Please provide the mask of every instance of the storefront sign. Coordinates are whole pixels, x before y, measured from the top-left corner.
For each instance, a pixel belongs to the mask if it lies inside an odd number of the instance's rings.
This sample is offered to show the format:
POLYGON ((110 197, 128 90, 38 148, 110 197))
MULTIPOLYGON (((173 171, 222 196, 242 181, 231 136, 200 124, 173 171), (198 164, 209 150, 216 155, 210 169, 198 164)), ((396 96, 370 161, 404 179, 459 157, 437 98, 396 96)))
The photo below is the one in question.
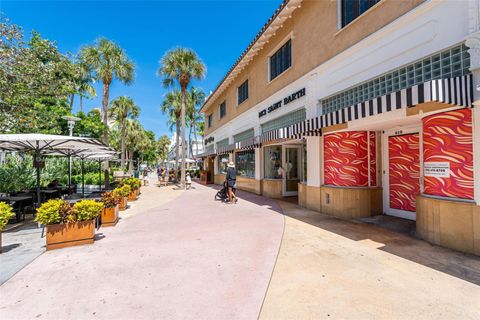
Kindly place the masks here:
POLYGON ((425 162, 424 165, 424 176, 427 177, 448 178, 450 177, 450 163, 448 162, 425 162))
POLYGON ((280 108, 284 105, 286 105, 293 101, 302 97, 306 95, 306 90, 307 89, 303 88, 298 91, 292 94, 273 104, 267 108, 260 111, 259 114, 259 119, 267 114, 280 108))
POLYGON ((204 144, 206 145, 214 141, 214 137, 212 137, 214 136, 210 137, 204 140, 204 144))

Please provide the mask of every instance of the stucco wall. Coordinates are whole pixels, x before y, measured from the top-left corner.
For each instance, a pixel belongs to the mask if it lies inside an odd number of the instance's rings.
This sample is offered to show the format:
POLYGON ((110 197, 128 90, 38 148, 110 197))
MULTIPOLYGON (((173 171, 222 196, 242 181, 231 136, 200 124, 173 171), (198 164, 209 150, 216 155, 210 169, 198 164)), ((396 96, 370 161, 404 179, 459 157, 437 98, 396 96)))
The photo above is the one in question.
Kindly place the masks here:
POLYGON ((206 115, 213 114, 213 124, 211 128, 206 128, 207 135, 237 116, 251 108, 271 95, 299 78, 309 71, 368 36, 402 15, 414 8, 425 0, 405 0, 399 1, 383 0, 343 29, 338 30, 338 1, 303 1, 302 6, 293 13, 292 17, 286 21, 269 43, 264 46, 257 55, 237 77, 225 92, 215 100, 210 101, 204 110, 206 115), (268 57, 278 49, 288 38, 292 38, 292 67, 269 83, 268 78, 268 57), (249 98, 237 107, 237 87, 243 83, 247 78, 249 82, 249 98), (218 107, 222 101, 226 101, 227 111, 226 115, 220 120, 218 107))

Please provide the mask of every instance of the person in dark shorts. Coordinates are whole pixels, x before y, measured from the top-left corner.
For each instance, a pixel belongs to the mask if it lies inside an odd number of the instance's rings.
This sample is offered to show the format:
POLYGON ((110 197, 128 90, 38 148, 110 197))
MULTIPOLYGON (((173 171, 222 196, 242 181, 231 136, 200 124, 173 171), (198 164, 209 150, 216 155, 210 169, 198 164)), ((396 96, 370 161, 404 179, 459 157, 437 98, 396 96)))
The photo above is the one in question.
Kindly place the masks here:
POLYGON ((237 200, 238 200, 233 191, 234 188, 236 188, 236 171, 234 163, 230 161, 227 166, 226 178, 226 182, 228 189, 228 193, 229 203, 233 203, 232 201, 234 200, 236 204, 237 200))

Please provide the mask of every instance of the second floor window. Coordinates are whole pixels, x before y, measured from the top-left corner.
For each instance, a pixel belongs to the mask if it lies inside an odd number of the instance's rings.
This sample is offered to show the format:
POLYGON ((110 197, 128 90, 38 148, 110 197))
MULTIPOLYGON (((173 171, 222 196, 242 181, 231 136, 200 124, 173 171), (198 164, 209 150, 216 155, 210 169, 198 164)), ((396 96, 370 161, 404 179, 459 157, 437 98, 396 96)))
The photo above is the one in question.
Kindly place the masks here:
POLYGON ((245 82, 241 84, 238 88, 238 95, 237 93, 238 99, 238 105, 240 104, 247 99, 248 99, 248 80, 245 81, 245 82))
POLYGON ((342 27, 347 25, 365 12, 374 5, 380 1, 380 0, 341 0, 341 7, 342 13, 341 11, 342 27))
POLYGON ((207 123, 209 129, 212 125, 212 114, 211 114, 207 116, 207 123))
POLYGON ((221 103, 219 107, 220 118, 223 118, 226 114, 226 103, 225 101, 221 103))
POLYGON ((288 40, 284 45, 269 58, 270 74, 270 82, 290 67, 292 62, 291 55, 291 40, 288 40))

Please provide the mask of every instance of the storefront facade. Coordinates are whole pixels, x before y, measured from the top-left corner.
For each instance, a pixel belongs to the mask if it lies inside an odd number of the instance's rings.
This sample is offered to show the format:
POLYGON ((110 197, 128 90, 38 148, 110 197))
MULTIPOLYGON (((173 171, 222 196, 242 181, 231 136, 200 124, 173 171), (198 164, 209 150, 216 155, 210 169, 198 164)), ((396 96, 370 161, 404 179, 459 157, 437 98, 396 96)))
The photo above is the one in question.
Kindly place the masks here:
MULTIPOLYGON (((211 124, 206 133, 206 139, 225 142, 212 152, 218 159, 226 154, 229 161, 235 161, 240 175, 238 188, 275 198, 297 196, 300 205, 333 216, 349 218, 386 214, 416 221, 418 235, 433 243, 480 255, 480 1, 415 1, 411 2, 367 1, 355 17, 349 7, 349 2, 341 0, 337 2, 286 1, 249 47, 202 108, 211 124), (230 106, 221 118, 216 108, 223 103, 230 106)), ((216 166, 216 183, 222 182, 223 176, 216 166)))

